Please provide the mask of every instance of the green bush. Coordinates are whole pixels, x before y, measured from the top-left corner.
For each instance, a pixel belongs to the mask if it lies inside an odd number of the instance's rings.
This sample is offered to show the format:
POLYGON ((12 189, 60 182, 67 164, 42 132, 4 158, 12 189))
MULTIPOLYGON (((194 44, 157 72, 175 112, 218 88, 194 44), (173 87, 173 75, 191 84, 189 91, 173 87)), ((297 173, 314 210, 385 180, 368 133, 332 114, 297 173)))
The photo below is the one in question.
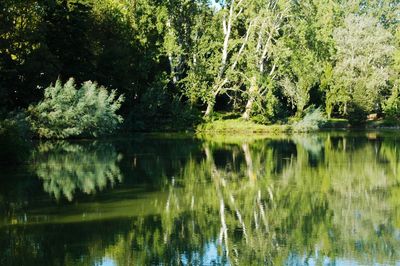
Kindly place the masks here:
POLYGON ((351 103, 348 107, 348 120, 350 125, 353 126, 364 126, 366 122, 367 116, 367 112, 364 107, 363 107, 359 104, 355 103, 351 103))
POLYGON ((320 109, 320 108, 315 109, 312 107, 305 110, 305 116, 299 121, 294 123, 293 126, 293 131, 298 132, 304 132, 315 131, 322 127, 327 121, 327 120, 324 114, 320 109))
POLYGON ((110 134, 114 131, 123 120, 121 116, 116 114, 123 101, 123 96, 116 97, 116 91, 114 90, 109 93, 106 88, 89 81, 83 83, 80 89, 76 89, 76 85, 73 79, 71 78, 63 85, 59 79, 53 87, 52 85, 45 89, 44 98, 41 102, 28 108, 29 118, 33 131, 41 138, 54 138, 61 139, 73 137, 95 137, 110 134))

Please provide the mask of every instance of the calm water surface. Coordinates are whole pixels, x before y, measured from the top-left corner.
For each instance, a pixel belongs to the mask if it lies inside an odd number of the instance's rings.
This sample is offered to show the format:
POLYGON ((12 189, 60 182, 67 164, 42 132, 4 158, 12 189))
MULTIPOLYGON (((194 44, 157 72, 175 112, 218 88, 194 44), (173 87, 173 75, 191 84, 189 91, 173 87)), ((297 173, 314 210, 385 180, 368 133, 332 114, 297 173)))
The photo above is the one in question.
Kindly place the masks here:
POLYGON ((338 132, 309 135, 281 136, 183 136, 179 135, 157 136, 141 135, 109 141, 69 141, 36 143, 26 164, 16 167, 0 164, 0 265, 253 265, 400 265, 400 133, 344 133, 338 132))

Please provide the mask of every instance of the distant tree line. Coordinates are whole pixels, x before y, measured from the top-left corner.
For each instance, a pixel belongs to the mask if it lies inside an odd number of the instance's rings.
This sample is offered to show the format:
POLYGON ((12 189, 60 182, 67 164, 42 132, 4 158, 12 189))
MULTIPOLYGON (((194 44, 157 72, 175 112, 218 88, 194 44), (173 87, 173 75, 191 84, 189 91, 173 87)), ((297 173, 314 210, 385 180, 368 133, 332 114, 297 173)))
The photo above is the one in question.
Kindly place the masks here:
POLYGON ((400 118, 399 76, 400 70, 400 37, 399 20, 400 3, 396 0, 339 0, 221 0, 217 1, 195 0, 1 0, 0 5, 0 107, 4 113, 25 108, 42 100, 45 88, 59 79, 64 82, 73 77, 78 85, 90 80, 124 95, 125 100, 120 111, 125 120, 125 127, 132 130, 177 129, 187 127, 203 116, 210 117, 216 111, 230 111, 240 114, 246 120, 250 119, 267 124, 293 117, 302 117, 310 106, 319 107, 330 117, 344 117, 355 123, 363 121, 369 113, 378 113, 394 119, 400 118))

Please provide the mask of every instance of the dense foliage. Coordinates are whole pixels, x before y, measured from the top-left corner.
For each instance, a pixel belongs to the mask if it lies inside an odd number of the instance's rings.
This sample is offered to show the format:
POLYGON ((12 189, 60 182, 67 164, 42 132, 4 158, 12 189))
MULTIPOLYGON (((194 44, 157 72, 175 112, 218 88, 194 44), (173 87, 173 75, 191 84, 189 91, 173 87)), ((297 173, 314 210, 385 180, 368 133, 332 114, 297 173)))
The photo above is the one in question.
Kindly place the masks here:
MULTIPOLYGON (((382 1, 284 0, 226 0, 222 1, 194 0, 104 0, 2 0, 0 5, 0 105, 3 112, 27 107, 40 101, 45 88, 58 77, 64 82, 73 76, 79 84, 86 80, 95 80, 101 86, 117 90, 127 98, 121 108, 126 130, 159 130, 188 128, 198 122, 202 112, 208 117, 215 111, 231 111, 241 114, 244 119, 252 119, 260 123, 273 123, 294 116, 299 119, 311 105, 319 108, 329 117, 344 117, 355 123, 363 122, 368 114, 389 115, 395 118, 393 105, 398 99, 397 88, 400 65, 399 3, 395 0, 382 1)), ((59 132, 49 135, 63 137, 59 132)))
POLYGON ((5 118, 0 121, 0 163, 5 162, 20 163, 27 159, 29 153, 30 141, 29 141, 31 136, 30 127, 25 114, 21 113, 16 114, 12 113, 5 118))
POLYGON ((90 81, 83 83, 81 88, 77 89, 73 79, 69 79, 63 86, 59 79, 54 86, 50 86, 45 89, 44 100, 35 105, 28 108, 29 118, 33 130, 39 137, 48 138, 66 138, 84 136, 89 136, 96 137, 112 133, 122 121, 122 117, 115 112, 120 108, 123 98, 121 95, 117 99, 115 90, 110 93, 103 87, 98 87, 97 84, 90 81))

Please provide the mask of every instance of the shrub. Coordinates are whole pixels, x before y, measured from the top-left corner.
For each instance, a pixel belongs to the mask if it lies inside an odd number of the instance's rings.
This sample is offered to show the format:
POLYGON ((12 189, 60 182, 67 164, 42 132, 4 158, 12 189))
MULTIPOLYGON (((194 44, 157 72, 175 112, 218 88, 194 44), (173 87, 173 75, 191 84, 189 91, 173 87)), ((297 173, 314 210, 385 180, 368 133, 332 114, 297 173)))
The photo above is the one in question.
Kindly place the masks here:
POLYGON ((325 124, 327 120, 324 114, 320 109, 320 108, 315 109, 313 107, 309 108, 305 111, 305 116, 299 121, 294 123, 293 126, 293 131, 298 132, 304 132, 315 131, 317 130, 325 124))
POLYGON ((367 117, 367 112, 364 107, 363 108, 360 104, 354 103, 350 103, 348 107, 348 120, 351 126, 362 126, 365 124, 367 117))
POLYGON ((123 101, 123 96, 116 97, 116 91, 114 90, 109 93, 106 88, 98 85, 90 81, 84 82, 79 91, 76 87, 74 80, 71 78, 63 85, 59 79, 53 87, 52 85, 45 89, 44 99, 36 105, 28 107, 29 119, 33 130, 40 138, 55 138, 60 139, 74 137, 96 137, 112 133, 123 120, 121 116, 116 114, 123 101))

